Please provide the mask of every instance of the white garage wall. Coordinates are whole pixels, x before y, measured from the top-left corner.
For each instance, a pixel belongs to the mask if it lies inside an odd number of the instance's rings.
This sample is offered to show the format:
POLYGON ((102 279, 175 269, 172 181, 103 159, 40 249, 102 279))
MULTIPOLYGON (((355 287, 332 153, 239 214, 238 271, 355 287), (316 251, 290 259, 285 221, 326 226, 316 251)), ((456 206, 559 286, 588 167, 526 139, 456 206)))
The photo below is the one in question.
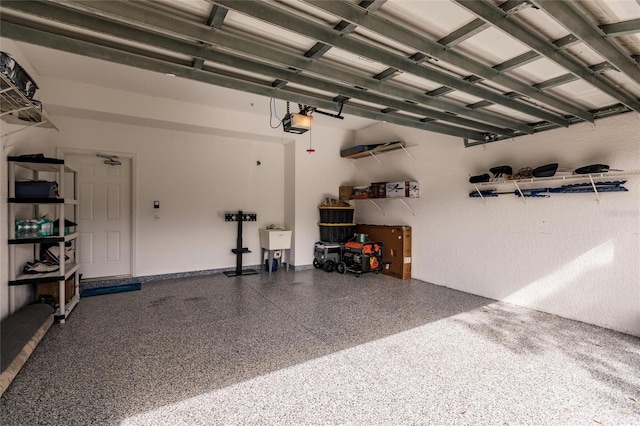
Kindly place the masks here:
POLYGON ((55 143, 64 150, 72 148, 134 155, 136 199, 136 267, 134 274, 139 276, 225 268, 235 266, 235 255, 230 252, 236 243, 237 223, 224 222, 224 212, 241 210, 258 214, 258 223, 244 223, 244 245, 253 251, 242 258, 246 265, 260 264, 258 228, 267 224, 284 224, 284 149, 282 145, 257 141, 233 140, 212 136, 64 117, 55 117, 61 132, 53 136, 55 143), (160 200, 160 219, 154 219, 153 200, 160 200))
MULTIPOLYGON (((296 241, 300 251, 298 265, 310 265, 313 258, 313 243, 318 240, 317 206, 325 196, 337 196, 337 188, 344 180, 343 175, 353 175, 350 165, 338 173, 333 164, 341 146, 353 143, 353 132, 333 129, 329 118, 323 127, 320 119, 312 131, 317 153, 310 156, 306 153, 310 134, 296 136, 268 127, 269 117, 213 108, 75 82, 39 76, 39 95, 60 131, 50 134, 51 144, 46 154, 52 156, 68 153, 110 153, 132 158, 134 166, 134 275, 143 276, 235 267, 235 256, 230 252, 235 246, 237 224, 223 222, 223 212, 241 210, 258 213, 258 223, 244 223, 244 245, 254 252, 243 257, 245 265, 261 264, 257 229, 272 224, 294 229, 293 261, 296 253, 296 241), (161 201, 160 219, 154 219, 153 200, 161 201)), ((3 315, 6 315, 7 273, 3 263, 3 315)), ((26 152, 44 152, 41 141, 32 146, 23 143, 26 152)), ((6 231, 3 227, 3 261, 6 265, 7 254, 6 231)), ((25 292, 20 303, 30 301, 33 295, 25 292)), ((6 180, 6 169, 1 176, 6 180)))
POLYGON ((339 186, 353 179, 354 169, 350 164, 340 161, 340 149, 353 144, 353 132, 334 129, 321 128, 314 126, 312 130, 312 145, 316 152, 310 153, 306 151, 309 147, 309 134, 304 134, 296 141, 295 149, 295 266, 307 266, 312 264, 314 256, 314 243, 320 240, 320 232, 317 224, 320 219, 318 207, 325 198, 338 198, 338 192, 339 186))
POLYGON ((357 144, 403 140, 414 147, 408 149, 416 159, 415 163, 400 150, 379 157, 386 163, 383 167, 373 159, 358 160, 359 167, 355 183, 412 179, 420 182, 420 198, 406 202, 416 211, 415 217, 397 201, 383 200, 379 203, 385 210, 386 216, 365 201, 357 201, 357 218, 360 223, 405 224, 413 227, 413 278, 595 324, 640 336, 640 175, 631 176, 627 185, 628 193, 603 193, 598 204, 594 194, 555 194, 550 198, 528 199, 526 204, 519 198, 505 195, 487 200, 486 206, 479 198, 469 198, 468 176, 487 172, 490 167, 507 164, 516 169, 526 166, 534 167, 553 162, 567 168, 602 162, 618 169, 640 169, 640 121, 635 113, 597 121, 597 127, 585 124, 472 148, 464 148, 460 139, 382 123, 356 133, 357 144))

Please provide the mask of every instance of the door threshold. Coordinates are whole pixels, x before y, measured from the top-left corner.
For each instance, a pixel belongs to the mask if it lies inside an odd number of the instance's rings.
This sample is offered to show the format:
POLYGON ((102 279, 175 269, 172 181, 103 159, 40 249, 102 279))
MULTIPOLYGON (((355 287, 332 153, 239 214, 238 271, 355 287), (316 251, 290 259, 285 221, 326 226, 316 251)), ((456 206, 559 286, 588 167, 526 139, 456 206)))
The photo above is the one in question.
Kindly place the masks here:
POLYGON ((86 283, 100 281, 106 281, 117 280, 128 279, 132 278, 132 275, 128 274, 124 275, 108 276, 101 277, 83 278, 81 278, 81 282, 86 283))

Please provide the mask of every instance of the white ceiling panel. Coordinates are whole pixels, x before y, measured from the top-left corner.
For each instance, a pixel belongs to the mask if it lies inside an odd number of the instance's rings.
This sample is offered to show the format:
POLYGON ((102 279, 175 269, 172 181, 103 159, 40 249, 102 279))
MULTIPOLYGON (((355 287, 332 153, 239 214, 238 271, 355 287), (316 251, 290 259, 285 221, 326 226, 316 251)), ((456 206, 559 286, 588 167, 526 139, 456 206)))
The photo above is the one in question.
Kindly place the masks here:
POLYGON ((434 82, 409 73, 403 73, 393 78, 394 82, 403 84, 403 85, 414 88, 422 92, 427 92, 431 90, 435 89, 441 86, 441 85, 434 82))
POLYGON ((519 67, 509 72, 509 74, 514 76, 532 85, 569 73, 568 71, 555 63, 545 58, 541 58, 519 67))
POLYGON ((369 58, 336 48, 333 48, 323 55, 323 59, 354 69, 371 76, 371 77, 387 69, 388 66, 375 61, 369 58))
POLYGON ((428 36, 434 39, 439 39, 468 23, 474 19, 473 15, 465 11, 454 3, 449 1, 435 0, 424 1, 408 0, 389 0, 378 12, 380 16, 387 18, 395 22, 399 22, 408 29, 428 36))
POLYGON ((616 100, 583 81, 578 80, 566 84, 549 89, 550 92, 556 93, 560 96, 572 99, 578 98, 581 105, 587 108, 592 109, 615 104, 616 100))
POLYGON ((498 29, 493 28, 489 28, 460 43, 457 47, 458 50, 475 59, 485 64, 492 66, 513 58, 530 50, 527 46, 498 29))
POLYGON ((487 107, 486 106, 486 110, 494 113, 498 115, 508 116, 518 120, 524 123, 529 123, 536 122, 536 118, 532 116, 518 112, 503 106, 497 105, 492 105, 487 107))

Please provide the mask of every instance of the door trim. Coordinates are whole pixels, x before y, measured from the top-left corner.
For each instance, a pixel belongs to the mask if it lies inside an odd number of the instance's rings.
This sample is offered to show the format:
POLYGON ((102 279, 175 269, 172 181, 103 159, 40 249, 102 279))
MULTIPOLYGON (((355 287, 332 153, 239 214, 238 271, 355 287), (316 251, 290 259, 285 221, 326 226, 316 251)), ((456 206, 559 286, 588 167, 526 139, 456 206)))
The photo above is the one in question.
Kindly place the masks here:
POLYGON ((137 185, 134 183, 137 182, 137 154, 133 153, 122 152, 107 150, 100 150, 65 147, 56 147, 56 158, 64 159, 65 154, 70 155, 74 155, 94 157, 99 153, 109 155, 113 155, 130 160, 130 207, 130 269, 129 273, 132 278, 137 276, 136 258, 137 246, 137 206, 135 202, 137 198, 137 185))

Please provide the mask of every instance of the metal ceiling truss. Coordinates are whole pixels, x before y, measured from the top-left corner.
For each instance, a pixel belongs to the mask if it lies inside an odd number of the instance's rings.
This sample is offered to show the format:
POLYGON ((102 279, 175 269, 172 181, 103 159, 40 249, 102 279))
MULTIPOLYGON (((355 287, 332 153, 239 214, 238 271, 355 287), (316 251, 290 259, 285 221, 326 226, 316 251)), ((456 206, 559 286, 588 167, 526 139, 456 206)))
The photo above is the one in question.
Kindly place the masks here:
POLYGON ((614 44, 610 43, 604 32, 596 26, 592 24, 567 2, 540 0, 532 0, 535 5, 546 12, 550 16, 608 61, 618 70, 626 74, 636 81, 640 81, 640 70, 635 62, 628 56, 619 50, 614 44))
MULTIPOLYGON (((595 73, 586 66, 578 62, 561 50, 556 49, 555 45, 545 40, 540 36, 511 19, 506 19, 509 15, 499 8, 483 0, 470 1, 460 0, 453 0, 457 3, 474 14, 511 35, 541 54, 563 67, 583 80, 588 82, 605 93, 618 100, 633 110, 640 112, 640 102, 628 93, 617 87, 599 74, 595 73)), ((564 3, 555 1, 556 4, 564 3)))
POLYGON ((640 32, 640 19, 634 19, 610 24, 600 25, 599 28, 601 30, 606 34, 610 36, 618 37, 631 34, 638 33, 640 32))
MULTIPOLYGON (((260 95, 297 103, 316 106, 325 109, 335 110, 336 103, 333 99, 310 93, 294 90, 286 90, 274 88, 269 84, 222 72, 194 69, 190 65, 173 62, 168 58, 156 58, 122 50, 59 34, 44 31, 3 20, 0 32, 1 37, 11 37, 24 42, 69 52, 161 73, 172 74, 176 76, 232 89, 244 91, 260 95)), ((405 126, 477 140, 483 137, 482 133, 437 123, 426 123, 412 117, 397 115, 388 115, 364 106, 351 106, 347 104, 343 108, 344 113, 380 121, 386 121, 405 126)))
MULTIPOLYGON (((325 91, 341 92, 352 97, 357 97, 368 102, 395 106, 409 112, 437 118, 471 128, 478 128, 485 132, 490 131, 497 134, 511 137, 515 136, 515 132, 464 118, 450 115, 444 112, 415 105, 406 105, 403 101, 348 87, 332 82, 303 75, 294 70, 287 68, 280 68, 222 52, 216 51, 201 44, 197 44, 172 38, 155 33, 135 28, 99 17, 88 15, 80 11, 72 10, 51 4, 39 4, 35 2, 20 2, 18 8, 24 12, 31 11, 43 17, 83 28, 91 28, 103 34, 130 40, 134 40, 163 49, 189 55, 196 56, 203 61, 210 61, 261 74, 277 77, 270 85, 275 88, 283 88, 288 81, 325 91)), ((455 128, 448 129, 445 125, 438 125, 433 129, 445 130, 454 132, 455 128)), ((12 22, 12 17, 5 17, 5 22, 12 22)))
MULTIPOLYGON (((533 133, 532 129, 526 125, 489 114, 474 111, 447 101, 433 100, 424 94, 398 86, 380 86, 379 81, 352 73, 315 61, 309 61, 302 57, 286 52, 281 48, 253 42, 245 37, 239 37, 219 32, 213 32, 196 23, 185 21, 176 21, 165 14, 128 3, 109 1, 102 2, 96 1, 90 5, 103 13, 121 17, 125 16, 147 26, 167 31, 178 31, 187 39, 198 39, 208 44, 233 49, 254 56, 263 56, 265 60, 281 62, 288 67, 305 70, 324 75, 332 75, 339 81, 348 82, 354 85, 403 99, 415 99, 416 102, 455 112, 464 113, 482 122, 494 123, 505 127, 508 134, 513 132, 507 129, 515 128, 524 133, 533 133), (378 91, 376 85, 385 89, 378 91)), ((27 13, 76 26, 95 28, 99 32, 113 34, 119 27, 113 22, 100 17, 93 17, 72 9, 48 3, 30 2, 6 2, 7 7, 27 13)), ((471 121, 462 122, 463 118, 454 116, 441 111, 425 109, 425 114, 469 126, 471 121)), ((146 33, 133 33, 134 27, 127 26, 119 36, 124 38, 152 44, 150 40, 142 38, 146 33)), ((475 127, 480 127, 485 134, 496 130, 493 126, 475 122, 475 127)), ((340 85, 340 91, 346 91, 348 86, 340 85)), ((282 82, 277 85, 283 87, 282 82)))
MULTIPOLYGON (((589 121, 593 120, 592 116, 587 112, 568 103, 543 93, 527 85, 492 68, 471 59, 445 46, 414 33, 395 23, 384 20, 346 3, 322 0, 305 0, 310 4, 348 20, 353 21, 364 27, 381 35, 397 41, 413 48, 418 49, 423 53, 469 71, 475 74, 475 79, 465 78, 469 82, 474 83, 486 78, 522 94, 551 106, 556 109, 570 113, 583 119, 589 121)), ((557 122, 548 118, 540 117, 564 126, 565 121, 557 122)), ((534 116, 539 116, 530 112, 534 116)))
POLYGON ((352 37, 344 37, 332 30, 314 22, 267 3, 256 1, 244 1, 220 0, 215 3, 291 31, 323 42, 350 52, 390 66, 428 80, 433 81, 478 97, 487 99, 523 113, 564 126, 568 126, 569 122, 566 118, 519 101, 506 97, 499 93, 468 82, 432 67, 428 67, 427 63, 417 64, 411 60, 402 56, 352 37))
POLYGON ((80 0, 22 1, 3 0, 0 33, 4 37, 95 58, 306 105, 463 138, 467 147, 547 130, 633 110, 640 111, 640 101, 608 80, 606 72, 622 72, 635 81, 640 81, 638 63, 615 43, 613 37, 640 32, 640 19, 596 26, 567 2, 540 0, 509 0, 496 7, 488 0, 453 0, 478 18, 437 41, 431 40, 400 25, 380 17, 375 13, 387 0, 364 0, 354 4, 342 1, 308 0, 304 2, 339 19, 338 24, 327 26, 273 3, 257 1, 206 0, 213 4, 208 18, 199 22, 161 11, 150 5, 128 1, 80 0), (529 46, 532 50, 492 67, 472 59, 455 50, 455 46, 494 25, 529 46), (315 44, 305 52, 296 52, 263 39, 225 30, 225 19, 230 10, 243 14, 314 40, 315 44), (590 111, 544 91, 579 79, 584 80, 622 103, 590 111), (571 33, 556 41, 548 41, 513 18, 520 10, 533 6, 547 12, 571 33), (545 56, 564 67, 569 73, 530 85, 505 73, 545 56), (375 61, 388 67, 380 72, 368 74, 336 64, 322 56, 334 47, 375 61), (578 42, 584 42, 604 58, 605 62, 587 67, 562 51, 578 42), (397 53, 362 40, 355 32, 358 26, 416 51, 410 55, 397 53), (394 80, 404 72, 441 85, 441 87, 421 90, 394 80), (528 123, 483 109, 493 105, 499 105, 540 120, 528 123), (456 91, 467 93, 482 100, 466 105, 447 96, 456 91), (459 76, 442 70, 438 61, 466 70, 469 75, 459 76), (175 53, 192 57, 191 61, 177 60, 175 53), (490 81, 509 90, 503 93, 492 87, 490 81), (108 42, 90 32, 113 37, 108 42), (50 26, 45 21, 52 21, 65 25, 50 26), (31 16, 45 19, 34 21, 31 16))

